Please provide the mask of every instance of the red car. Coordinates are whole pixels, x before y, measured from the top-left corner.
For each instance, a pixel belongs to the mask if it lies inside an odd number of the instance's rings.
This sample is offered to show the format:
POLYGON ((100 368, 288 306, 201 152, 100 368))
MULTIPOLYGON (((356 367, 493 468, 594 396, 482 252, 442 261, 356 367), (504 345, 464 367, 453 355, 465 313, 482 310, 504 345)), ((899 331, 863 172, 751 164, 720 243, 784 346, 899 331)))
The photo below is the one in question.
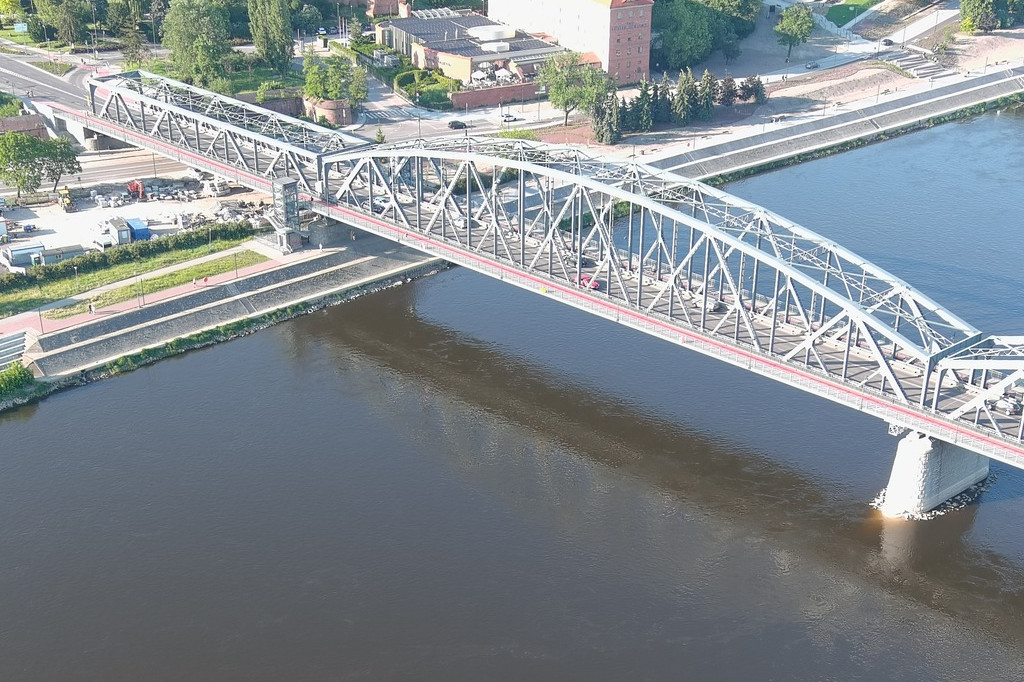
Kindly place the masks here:
POLYGON ((601 284, 600 280, 588 274, 584 274, 579 277, 577 284, 584 288, 592 290, 600 290, 601 284))

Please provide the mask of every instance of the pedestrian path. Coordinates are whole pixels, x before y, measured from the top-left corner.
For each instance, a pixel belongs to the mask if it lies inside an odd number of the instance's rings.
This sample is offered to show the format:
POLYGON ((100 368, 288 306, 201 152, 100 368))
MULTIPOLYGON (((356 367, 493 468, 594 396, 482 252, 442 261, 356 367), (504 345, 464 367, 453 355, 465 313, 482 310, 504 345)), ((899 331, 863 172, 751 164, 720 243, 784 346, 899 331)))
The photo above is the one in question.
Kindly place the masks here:
POLYGON ((63 300, 49 303, 32 310, 0 320, 0 337, 28 330, 44 335, 89 322, 100 316, 108 316, 169 299, 192 292, 199 288, 223 285, 235 279, 270 270, 319 256, 320 252, 314 249, 284 255, 253 241, 205 256, 92 289, 63 300), (146 294, 115 304, 96 309, 94 313, 84 313, 66 318, 52 319, 44 317, 45 311, 96 298, 105 292, 136 284, 141 280, 149 279, 191 267, 197 264, 225 257, 246 250, 255 250, 267 255, 270 260, 227 272, 198 281, 194 285, 189 283, 146 294))

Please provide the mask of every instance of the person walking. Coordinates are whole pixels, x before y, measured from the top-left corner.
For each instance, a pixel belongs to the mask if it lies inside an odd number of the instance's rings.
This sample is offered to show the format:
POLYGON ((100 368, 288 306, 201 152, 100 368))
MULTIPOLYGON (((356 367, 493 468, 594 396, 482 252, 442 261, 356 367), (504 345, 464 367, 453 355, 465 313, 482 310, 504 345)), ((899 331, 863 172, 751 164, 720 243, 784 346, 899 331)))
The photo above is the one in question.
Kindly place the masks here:
POLYGON ((90 314, 95 314, 95 306, 94 304, 91 300, 88 305, 89 310, 90 314))

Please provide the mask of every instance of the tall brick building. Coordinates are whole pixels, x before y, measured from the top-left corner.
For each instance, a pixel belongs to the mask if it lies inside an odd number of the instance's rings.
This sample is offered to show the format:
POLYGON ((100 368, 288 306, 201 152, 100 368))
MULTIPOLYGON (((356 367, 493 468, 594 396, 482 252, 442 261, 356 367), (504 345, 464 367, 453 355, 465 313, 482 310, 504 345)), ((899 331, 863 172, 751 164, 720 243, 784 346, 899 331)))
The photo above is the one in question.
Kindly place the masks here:
POLYGON ((635 83, 650 76, 651 16, 654 0, 488 0, 488 17, 534 34, 546 34, 565 47, 581 53, 592 53, 605 71, 614 77, 619 84, 635 83))

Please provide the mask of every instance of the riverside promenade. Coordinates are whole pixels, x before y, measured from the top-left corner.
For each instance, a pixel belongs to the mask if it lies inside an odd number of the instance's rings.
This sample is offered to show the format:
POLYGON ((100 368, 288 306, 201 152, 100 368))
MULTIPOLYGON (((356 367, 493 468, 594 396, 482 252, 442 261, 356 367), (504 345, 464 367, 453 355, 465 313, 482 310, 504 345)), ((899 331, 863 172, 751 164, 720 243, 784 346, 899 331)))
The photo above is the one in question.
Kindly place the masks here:
POLYGON ((814 112, 782 117, 774 122, 750 126, 722 141, 700 148, 676 145, 646 157, 647 164, 698 180, 705 180, 785 163, 806 155, 850 143, 880 139, 925 125, 932 121, 975 107, 984 106, 1024 93, 1024 63, 989 66, 986 73, 956 74, 932 82, 924 81, 911 90, 903 93, 878 93, 875 97, 848 104, 834 104, 814 112))
MULTIPOLYGON (((45 307, 0 321, 0 335, 27 331, 24 361, 39 378, 55 379, 98 368, 120 357, 219 326, 256 317, 298 305, 348 293, 382 287, 442 266, 442 261, 371 235, 364 235, 350 244, 335 248, 309 249, 282 256, 239 270, 237 275, 232 271, 192 284, 174 287, 123 302, 88 313, 61 319, 45 318, 45 307)), ((133 284, 136 278, 80 294, 77 300, 87 300, 104 290, 133 284)), ((197 262, 190 262, 146 274, 150 277, 197 262)), ((49 305, 55 307, 68 302, 64 301, 49 305)), ((211 257, 223 257, 229 250, 211 257)))

